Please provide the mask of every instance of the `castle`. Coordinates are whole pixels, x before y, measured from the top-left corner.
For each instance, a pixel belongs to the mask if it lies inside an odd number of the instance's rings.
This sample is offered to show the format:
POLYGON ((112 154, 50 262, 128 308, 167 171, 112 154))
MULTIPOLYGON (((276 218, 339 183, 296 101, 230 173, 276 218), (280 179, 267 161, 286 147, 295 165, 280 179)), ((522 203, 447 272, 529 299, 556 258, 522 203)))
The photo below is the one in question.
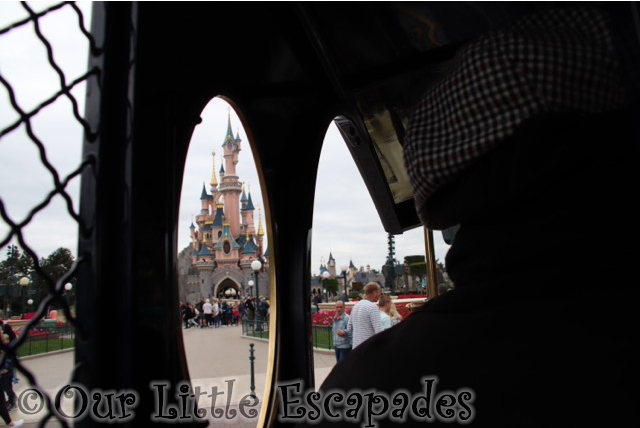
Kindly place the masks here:
POLYGON ((181 300, 193 303, 205 298, 216 297, 236 297, 242 295, 269 295, 268 252, 264 247, 264 234, 261 213, 258 218, 258 226, 256 230, 254 215, 255 210, 250 191, 246 191, 236 172, 242 142, 238 132, 234 138, 229 115, 227 132, 222 145, 224 161, 219 170, 219 182, 215 170, 215 152, 212 152, 213 166, 209 194, 204 184, 201 193, 201 210, 190 227, 190 235, 192 242, 178 254, 178 269, 181 300), (257 259, 262 265, 257 279, 250 265, 257 259), (259 286, 258 294, 256 290, 256 278, 259 286))

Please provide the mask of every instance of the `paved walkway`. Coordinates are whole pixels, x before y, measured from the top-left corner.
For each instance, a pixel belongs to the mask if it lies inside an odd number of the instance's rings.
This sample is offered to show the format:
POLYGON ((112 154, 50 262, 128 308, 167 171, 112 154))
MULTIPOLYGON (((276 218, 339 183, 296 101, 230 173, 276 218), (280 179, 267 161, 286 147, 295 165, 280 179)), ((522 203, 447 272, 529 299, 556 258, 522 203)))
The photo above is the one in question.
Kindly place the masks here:
MULTIPOLYGON (((236 408, 241 399, 250 392, 249 344, 254 343, 256 396, 261 400, 264 390, 266 369, 268 357, 268 342, 248 339, 241 336, 241 326, 182 330, 192 385, 210 393, 214 386, 225 393, 218 398, 218 404, 227 402, 228 386, 233 385, 230 402, 232 408, 236 408)), ((24 365, 33 372, 42 388, 53 395, 69 382, 73 365, 73 351, 59 354, 44 356, 23 361, 24 365)), ((316 385, 320 385, 335 363, 334 353, 314 352, 316 385)), ((229 427, 248 428, 255 427, 258 419, 241 420, 237 419, 227 422, 223 419, 213 419, 209 416, 210 420, 217 425, 229 427)), ((36 427, 41 414, 29 415, 16 411, 11 413, 12 420, 24 419, 27 427, 36 427)), ((29 386, 22 379, 14 389, 18 395, 29 386)), ((200 407, 210 407, 210 402, 203 402, 200 407)), ((53 422, 45 426, 60 426, 53 422)), ((204 400, 212 400, 203 395, 204 400)))

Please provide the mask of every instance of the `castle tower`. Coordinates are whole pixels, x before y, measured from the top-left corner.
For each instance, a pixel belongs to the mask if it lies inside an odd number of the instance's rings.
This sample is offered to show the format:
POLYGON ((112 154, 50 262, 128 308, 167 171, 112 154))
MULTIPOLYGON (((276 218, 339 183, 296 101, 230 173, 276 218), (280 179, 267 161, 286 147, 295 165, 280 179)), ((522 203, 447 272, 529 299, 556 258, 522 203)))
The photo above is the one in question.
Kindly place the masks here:
POLYGON ((238 162, 238 155, 241 150, 241 139, 233 137, 230 119, 230 113, 229 113, 227 134, 222 145, 223 149, 224 167, 224 175, 221 175, 218 191, 224 198, 224 211, 226 216, 226 220, 229 222, 230 232, 232 236, 237 236, 240 232, 240 214, 239 210, 240 200, 240 195, 242 192, 242 186, 236 174, 236 165, 238 162))
POLYGON ((242 233, 245 233, 248 229, 249 231, 250 224, 248 220, 248 209, 247 211, 248 199, 246 193, 243 186, 241 200, 240 198, 241 206, 241 211, 240 209, 241 217, 241 225, 242 233))
POLYGON ((336 277, 336 262, 332 255, 331 251, 330 254, 329 259, 327 263, 327 268, 330 274, 331 279, 336 277))
POLYGON ((244 224, 248 226, 249 233, 254 234, 256 233, 254 219, 254 213, 255 209, 252 200, 250 191, 249 191, 246 204, 244 206, 243 213, 243 218, 244 224))
POLYGON ((328 271, 324 263, 324 260, 321 256, 321 261, 319 270, 319 274, 321 275, 324 273, 322 272, 328 271))
POLYGON ((205 184, 203 182, 203 185, 201 195, 201 216, 208 215, 210 214, 212 206, 213 196, 208 194, 206 190, 205 184))
POLYGON ((348 281, 354 279, 357 272, 358 271, 354 264, 352 260, 350 260, 349 268, 348 269, 348 273, 347 277, 348 281))

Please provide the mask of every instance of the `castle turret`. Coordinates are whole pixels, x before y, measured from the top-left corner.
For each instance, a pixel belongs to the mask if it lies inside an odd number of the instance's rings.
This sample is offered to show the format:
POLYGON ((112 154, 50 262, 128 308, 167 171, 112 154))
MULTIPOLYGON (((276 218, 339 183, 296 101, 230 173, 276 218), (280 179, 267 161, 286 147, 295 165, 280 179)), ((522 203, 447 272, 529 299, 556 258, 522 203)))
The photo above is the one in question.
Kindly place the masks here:
POLYGON ((355 276, 358 271, 358 270, 351 259, 350 258, 350 263, 348 269, 347 281, 352 281, 355 277, 355 276))
POLYGON ((247 226, 249 233, 254 234, 256 233, 255 225, 254 220, 254 213, 255 209, 252 200, 250 190, 246 199, 246 203, 243 203, 243 207, 241 211, 242 223, 247 226))
POLYGON ((203 185, 200 199, 201 201, 201 214, 204 214, 209 212, 209 202, 208 204, 209 197, 208 193, 207 193, 205 184, 203 182, 203 185))
POLYGON ((246 233, 249 229, 249 223, 247 220, 247 204, 248 200, 243 186, 242 194, 240 199, 241 207, 240 213, 241 215, 241 225, 242 233, 246 233))
POLYGON ((330 254, 329 259, 327 265, 327 270, 329 271, 331 279, 336 277, 336 262, 332 255, 331 251, 330 254))
POLYGON ((259 214, 258 231, 257 233, 258 239, 259 254, 263 254, 263 246, 264 230, 262 225, 261 212, 259 209, 259 214))
POLYGON ((253 240, 253 239, 252 235, 247 232, 246 234, 245 243, 243 247, 242 254, 244 256, 256 257, 256 253, 258 249, 258 247, 253 240))
POLYGON ((242 209, 246 209, 247 202, 248 200, 245 191, 244 187, 243 185, 242 195, 240 201, 242 205, 242 209))
POLYGON ((240 141, 233 137, 229 114, 227 133, 222 144, 225 170, 224 177, 221 173, 221 182, 218 187, 219 191, 224 196, 224 210, 230 226, 230 231, 233 236, 238 236, 240 232, 240 213, 239 207, 240 203, 239 198, 242 191, 242 186, 236 174, 236 165, 238 161, 238 155, 240 151, 240 141))
POLYGON ((213 193, 215 192, 218 185, 215 168, 215 151, 212 151, 213 162, 212 169, 212 175, 210 184, 211 186, 211 192, 213 193))

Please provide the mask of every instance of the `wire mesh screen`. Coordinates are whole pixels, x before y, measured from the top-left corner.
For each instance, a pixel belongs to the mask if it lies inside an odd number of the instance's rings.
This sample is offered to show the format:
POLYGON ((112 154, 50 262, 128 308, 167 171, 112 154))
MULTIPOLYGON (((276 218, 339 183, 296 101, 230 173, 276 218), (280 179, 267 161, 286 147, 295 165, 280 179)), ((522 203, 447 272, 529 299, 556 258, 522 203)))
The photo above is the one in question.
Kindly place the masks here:
MULTIPOLYGON (((98 78, 99 69, 87 69, 88 54, 98 55, 99 49, 87 28, 90 17, 90 5, 67 2, 48 5, 42 2, 3 2, 0 6, 0 138, 0 280, 0 295, 4 321, 3 330, 11 336, 11 330, 18 334, 1 345, 0 367, 12 362, 22 382, 14 386, 17 397, 17 411, 6 414, 0 410, 0 416, 8 415, 12 419, 39 420, 41 425, 52 418, 60 419, 62 426, 68 423, 55 412, 52 386, 39 381, 42 374, 29 367, 32 360, 22 360, 43 337, 46 342, 44 353, 73 347, 74 339, 83 337, 75 321, 74 297, 78 286, 75 279, 79 266, 87 262, 86 258, 76 256, 78 235, 90 232, 78 213, 80 174, 96 164, 92 158, 82 159, 82 140, 93 141, 97 133, 83 117, 86 81, 98 78)), ((34 367, 45 367, 49 375, 59 369, 41 360, 34 367)))

